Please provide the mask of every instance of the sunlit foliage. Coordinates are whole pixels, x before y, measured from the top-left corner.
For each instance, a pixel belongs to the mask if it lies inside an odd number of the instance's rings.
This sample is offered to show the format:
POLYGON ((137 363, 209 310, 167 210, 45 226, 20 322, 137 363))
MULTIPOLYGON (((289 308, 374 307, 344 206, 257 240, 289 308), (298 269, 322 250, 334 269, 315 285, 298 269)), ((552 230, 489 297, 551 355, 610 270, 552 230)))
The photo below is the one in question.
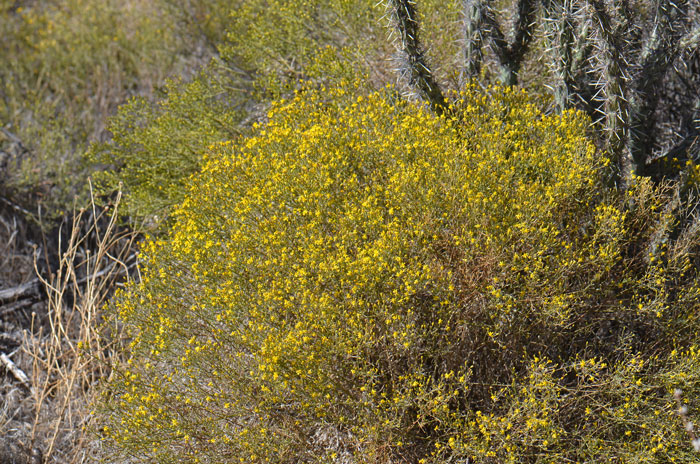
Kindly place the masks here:
POLYGON ((130 358, 114 375, 104 406, 105 432, 114 451, 154 462, 449 462, 458 458, 478 462, 602 462, 693 462, 670 392, 678 386, 697 396, 700 359, 696 341, 699 283, 697 277, 697 234, 681 231, 671 247, 663 243, 674 222, 664 206, 672 190, 640 181, 625 194, 605 193, 606 164, 585 137, 587 121, 581 114, 543 115, 520 90, 494 89, 461 93, 450 118, 436 117, 423 106, 398 99, 392 87, 357 97, 347 86, 297 92, 291 99, 276 101, 252 136, 211 145, 203 171, 191 179, 185 200, 177 207, 169 236, 154 239, 143 248, 142 282, 121 293, 113 309, 131 333, 130 358))
MULTIPOLYGON (((396 70, 403 66, 397 54, 385 6, 380 2, 364 0, 302 1, 279 0, 234 2, 224 6, 221 2, 209 0, 210 9, 225 19, 226 39, 217 44, 221 59, 210 66, 191 84, 168 85, 158 104, 142 99, 122 108, 121 114, 110 122, 115 137, 106 145, 94 147, 89 158, 92 164, 108 168, 109 172, 100 176, 99 188, 104 192, 114 191, 121 181, 125 190, 125 210, 138 217, 162 218, 168 214, 171 206, 182 201, 184 181, 201 168, 204 150, 210 143, 229 139, 233 133, 246 132, 273 99, 286 98, 304 82, 332 86, 363 78, 365 90, 377 89, 397 80, 396 70)), ((441 51, 430 55, 439 72, 445 64, 446 80, 452 80, 455 88, 454 61, 459 59, 458 46, 445 31, 458 34, 459 1, 431 2, 422 5, 421 14, 425 17, 426 35, 441 51)), ((404 95, 414 92, 405 85, 399 89, 404 95)))

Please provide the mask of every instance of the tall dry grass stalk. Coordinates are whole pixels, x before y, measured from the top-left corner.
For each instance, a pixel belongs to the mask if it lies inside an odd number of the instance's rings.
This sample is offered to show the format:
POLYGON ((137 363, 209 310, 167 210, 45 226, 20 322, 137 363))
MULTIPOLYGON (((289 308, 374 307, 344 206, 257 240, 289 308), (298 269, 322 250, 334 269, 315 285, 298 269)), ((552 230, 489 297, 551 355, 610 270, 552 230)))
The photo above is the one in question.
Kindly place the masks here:
MULTIPOLYGON (((39 277, 46 290, 46 315, 32 313, 31 328, 24 331, 24 339, 18 357, 18 365, 24 365, 29 377, 28 393, 21 403, 26 410, 24 424, 14 424, 15 446, 10 458, 18 462, 43 463, 80 463, 92 461, 100 456, 100 444, 90 434, 92 414, 91 408, 98 391, 98 382, 110 376, 112 361, 117 354, 116 346, 120 340, 120 327, 107 325, 101 315, 101 309, 119 281, 127 278, 135 263, 134 244, 136 233, 118 226, 119 195, 111 207, 99 209, 92 200, 91 209, 78 211, 74 217, 67 243, 61 243, 58 269, 47 278, 39 277)), ((10 420, 5 422, 4 427, 12 425, 10 420)))

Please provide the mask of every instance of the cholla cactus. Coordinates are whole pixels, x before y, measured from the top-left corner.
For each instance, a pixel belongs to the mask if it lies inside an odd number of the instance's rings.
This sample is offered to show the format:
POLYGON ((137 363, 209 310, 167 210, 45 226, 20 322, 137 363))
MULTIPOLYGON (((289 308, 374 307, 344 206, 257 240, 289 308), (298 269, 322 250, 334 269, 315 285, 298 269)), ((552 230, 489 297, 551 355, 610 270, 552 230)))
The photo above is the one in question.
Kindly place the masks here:
MULTIPOLYGON (((592 32, 590 23, 581 19, 586 10, 579 4, 571 0, 557 1, 544 0, 543 5, 543 23, 545 47, 551 58, 548 62, 555 77, 552 87, 558 111, 577 106, 583 102, 590 102, 594 93, 588 73, 582 67, 590 58, 593 48, 590 38, 592 32)), ((589 115, 595 117, 591 112, 591 108, 584 106, 589 111, 589 115)))
POLYGON ((399 34, 400 47, 404 56, 405 64, 402 68, 402 72, 408 77, 409 84, 417 89, 420 94, 430 105, 435 112, 441 115, 447 108, 447 101, 439 85, 435 80, 431 70, 426 61, 424 52, 419 39, 419 26, 417 13, 414 0, 390 0, 388 4, 389 10, 399 34))
MULTIPOLYGON (((526 65, 525 56, 535 36, 543 37, 547 63, 554 79, 549 84, 559 111, 574 107, 585 110, 595 122, 599 139, 617 169, 612 180, 624 188, 633 174, 657 178, 675 177, 688 159, 697 158, 699 129, 700 83, 691 68, 682 69, 683 57, 700 62, 694 51, 700 44, 700 25, 697 21, 697 6, 688 1, 657 0, 633 2, 612 2, 605 0, 514 0, 507 22, 501 19, 491 0, 465 0, 462 7, 464 20, 464 66, 462 73, 469 81, 479 77, 485 62, 486 47, 491 50, 501 84, 516 85, 521 67, 526 65), (676 158, 681 164, 662 162, 676 158), (680 90, 674 80, 679 80, 685 88, 680 90), (543 34, 536 34, 540 24, 543 34), (511 29, 504 33, 506 23, 511 29)), ((426 63, 413 0, 390 0, 390 4, 406 59, 405 71, 410 77, 409 81, 435 110, 442 112, 445 106, 444 94, 426 63)))
POLYGON ((509 41, 497 19, 491 0, 465 0, 464 5, 465 39, 465 51, 467 76, 476 77, 474 61, 478 56, 482 44, 487 41, 496 56, 498 62, 501 82, 506 85, 515 85, 523 59, 533 37, 537 9, 535 0, 518 0, 514 8, 511 34, 513 38, 509 41))

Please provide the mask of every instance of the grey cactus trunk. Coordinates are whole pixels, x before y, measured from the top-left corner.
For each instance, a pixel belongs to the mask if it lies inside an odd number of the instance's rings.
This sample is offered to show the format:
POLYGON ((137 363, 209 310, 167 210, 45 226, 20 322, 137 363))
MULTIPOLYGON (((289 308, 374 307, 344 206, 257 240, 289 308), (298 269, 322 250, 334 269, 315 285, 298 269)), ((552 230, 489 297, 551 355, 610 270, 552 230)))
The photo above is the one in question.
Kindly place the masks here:
POLYGON ((525 55, 533 38, 537 8, 536 0, 518 0, 516 7, 511 34, 512 41, 508 41, 496 16, 491 0, 465 0, 463 4, 463 10, 465 37, 465 67, 464 74, 470 79, 478 78, 481 69, 482 55, 482 47, 487 43, 493 51, 497 59, 499 68, 499 80, 503 85, 512 86, 517 84, 519 72, 525 55))
POLYGON ((542 23, 544 31, 545 48, 549 51, 550 58, 549 63, 554 79, 551 85, 557 110, 561 112, 568 108, 585 105, 584 109, 595 119, 595 112, 591 106, 592 96, 595 92, 591 89, 591 85, 583 68, 586 63, 590 60, 593 47, 590 38, 591 29, 589 21, 582 21, 581 17, 584 13, 582 8, 570 1, 550 0, 543 0, 543 18, 542 23))
POLYGON ((411 0, 390 0, 389 4, 400 38, 400 44, 406 63, 405 72, 408 76, 410 85, 417 89, 422 98, 426 101, 436 113, 442 114, 448 109, 448 103, 439 85, 434 78, 431 70, 426 61, 425 54, 419 39, 419 29, 418 16, 415 6, 415 2, 411 0))
POLYGON ((480 78, 483 58, 482 47, 485 40, 484 33, 483 2, 489 0, 464 0, 464 29, 465 33, 464 40, 464 54, 465 64, 463 74, 469 81, 480 78))

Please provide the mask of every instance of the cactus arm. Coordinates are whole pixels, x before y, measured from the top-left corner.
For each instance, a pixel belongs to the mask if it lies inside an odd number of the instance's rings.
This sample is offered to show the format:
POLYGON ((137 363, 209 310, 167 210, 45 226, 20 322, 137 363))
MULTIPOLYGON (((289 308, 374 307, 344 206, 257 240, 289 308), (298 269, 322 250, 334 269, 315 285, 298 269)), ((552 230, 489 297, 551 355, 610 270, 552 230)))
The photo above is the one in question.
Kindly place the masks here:
POLYGON ((468 77, 475 77, 480 68, 482 56, 481 49, 485 38, 488 39, 490 46, 497 58, 501 73, 500 79, 502 83, 509 86, 517 84, 517 77, 524 56, 528 49, 533 37, 537 9, 535 0, 518 0, 517 2, 512 34, 514 40, 509 43, 499 24, 494 11, 491 6, 490 0, 467 0, 464 4, 465 30, 465 45, 466 73, 468 77))
POLYGON ((534 34, 534 28, 537 10, 535 0, 519 0, 518 3, 516 18, 514 24, 514 38, 513 42, 509 47, 509 54, 512 62, 517 62, 519 67, 525 54, 528 50, 534 34))
POLYGON ((406 61, 406 72, 411 86, 415 88, 437 114, 442 114, 448 109, 448 103, 438 83, 434 78, 431 70, 427 63, 419 37, 419 24, 414 0, 389 0, 388 5, 400 37, 400 46, 406 61))
POLYGON ((509 43, 499 28, 492 10, 486 16, 489 26, 488 30, 491 34, 494 50, 499 59, 501 71, 501 80, 503 84, 511 86, 517 84, 517 76, 521 66, 523 58, 528 49, 533 36, 536 12, 536 2, 533 0, 518 0, 516 12, 513 27, 513 41, 509 43))
POLYGON ((598 48, 603 61, 603 66, 600 83, 605 96, 605 124, 608 134, 606 149, 611 159, 617 166, 617 171, 611 181, 622 188, 626 187, 633 170, 632 162, 628 147, 629 121, 629 107, 627 83, 627 66, 623 58, 621 39, 613 28, 612 19, 602 0, 589 0, 593 13, 594 23, 597 27, 598 33, 600 38, 598 48))
POLYGON ((483 53, 482 49, 484 42, 484 19, 485 9, 488 8, 488 0, 464 0, 463 7, 464 29, 464 54, 465 62, 464 71, 467 81, 471 81, 478 78, 481 72, 481 67, 483 60, 483 53))
POLYGON ((574 40, 574 27, 571 3, 558 0, 544 0, 543 5, 544 16, 543 23, 546 43, 548 52, 552 55, 552 60, 546 60, 555 78, 552 87, 557 108, 560 112, 571 106, 575 83, 574 76, 576 65, 573 58, 576 53, 574 40))

